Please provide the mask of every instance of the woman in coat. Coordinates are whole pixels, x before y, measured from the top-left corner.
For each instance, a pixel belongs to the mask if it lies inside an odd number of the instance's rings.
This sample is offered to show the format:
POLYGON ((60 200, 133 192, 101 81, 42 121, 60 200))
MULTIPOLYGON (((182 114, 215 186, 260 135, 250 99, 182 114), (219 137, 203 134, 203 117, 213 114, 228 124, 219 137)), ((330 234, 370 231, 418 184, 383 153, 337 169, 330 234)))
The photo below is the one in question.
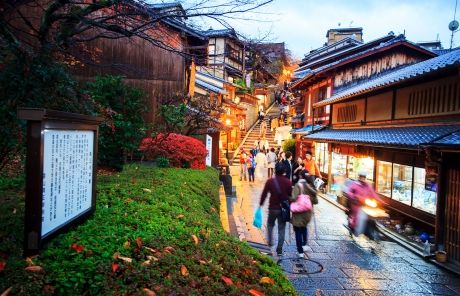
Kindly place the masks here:
MULTIPOLYGON (((304 212, 298 213, 292 213, 291 223, 294 229, 296 241, 296 245, 299 258, 304 258, 304 252, 306 251, 307 239, 308 235, 307 230, 308 223, 310 222, 313 212, 313 207, 312 210, 304 212)), ((292 202, 296 201, 300 194, 304 194, 308 195, 313 204, 312 200, 316 198, 316 191, 313 186, 309 183, 307 181, 308 172, 306 170, 302 170, 299 174, 299 179, 292 191, 292 194, 290 200, 292 202), (315 196, 313 199, 313 194, 315 196)))

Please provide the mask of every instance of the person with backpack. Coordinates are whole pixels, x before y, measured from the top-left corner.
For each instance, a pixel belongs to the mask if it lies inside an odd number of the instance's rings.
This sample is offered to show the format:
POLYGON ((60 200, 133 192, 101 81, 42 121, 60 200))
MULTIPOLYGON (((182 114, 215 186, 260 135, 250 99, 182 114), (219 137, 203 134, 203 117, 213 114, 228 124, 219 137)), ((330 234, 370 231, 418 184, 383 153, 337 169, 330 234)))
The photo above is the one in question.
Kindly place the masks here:
POLYGON ((283 176, 285 172, 285 167, 279 162, 275 167, 275 177, 267 180, 261 195, 259 204, 261 208, 270 192, 268 211, 267 225, 268 233, 268 245, 273 247, 273 230, 276 220, 278 227, 278 240, 276 250, 278 257, 283 255, 282 249, 284 243, 286 222, 283 218, 282 214, 281 203, 289 199, 292 191, 292 185, 291 181, 283 176))
POLYGON ((313 214, 313 204, 317 204, 317 200, 316 191, 308 179, 308 173, 306 170, 302 170, 299 174, 299 179, 292 191, 292 194, 290 198, 292 215, 291 218, 291 223, 294 229, 296 241, 296 245, 299 258, 305 258, 304 252, 307 250, 308 233, 307 228, 313 214))

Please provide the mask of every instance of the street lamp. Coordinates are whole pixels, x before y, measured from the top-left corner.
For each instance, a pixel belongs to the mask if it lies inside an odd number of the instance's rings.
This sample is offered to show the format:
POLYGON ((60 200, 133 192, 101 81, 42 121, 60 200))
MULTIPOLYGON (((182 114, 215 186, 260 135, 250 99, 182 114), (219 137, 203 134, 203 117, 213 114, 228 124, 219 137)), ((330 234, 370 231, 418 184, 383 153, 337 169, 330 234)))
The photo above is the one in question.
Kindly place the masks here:
MULTIPOLYGON (((227 129, 226 134, 226 156, 227 160, 229 160, 228 149, 229 148, 228 141, 229 136, 229 132, 227 129)), ((225 123, 227 124, 225 125, 229 127, 231 125, 231 121, 230 119, 226 119, 225 123)))

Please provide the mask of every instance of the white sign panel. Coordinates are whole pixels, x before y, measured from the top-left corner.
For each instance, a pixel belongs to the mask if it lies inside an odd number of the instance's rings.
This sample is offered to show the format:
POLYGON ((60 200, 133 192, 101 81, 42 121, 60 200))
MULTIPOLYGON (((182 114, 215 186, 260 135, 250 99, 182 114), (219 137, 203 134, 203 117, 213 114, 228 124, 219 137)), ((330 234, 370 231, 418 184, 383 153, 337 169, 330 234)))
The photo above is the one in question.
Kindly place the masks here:
POLYGON ((42 207, 42 225, 41 235, 42 237, 81 214, 90 209, 92 204, 93 167, 94 131, 60 130, 44 129, 43 184, 42 207))
POLYGON ((206 135, 206 148, 208 152, 207 156, 206 157, 206 165, 208 166, 212 166, 212 137, 208 135, 206 135))

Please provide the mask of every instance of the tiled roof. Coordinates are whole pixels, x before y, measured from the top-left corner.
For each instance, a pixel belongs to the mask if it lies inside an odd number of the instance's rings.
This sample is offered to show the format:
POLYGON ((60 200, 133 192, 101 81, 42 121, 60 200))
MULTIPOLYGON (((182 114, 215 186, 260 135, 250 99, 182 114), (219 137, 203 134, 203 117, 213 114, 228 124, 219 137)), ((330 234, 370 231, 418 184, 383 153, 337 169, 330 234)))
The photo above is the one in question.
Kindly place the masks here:
POLYGON ((422 76, 434 71, 453 66, 457 66, 460 65, 460 50, 456 50, 449 53, 421 62, 390 72, 354 86, 335 94, 329 98, 315 104, 312 106, 318 107, 334 103, 362 94, 378 89, 390 86, 411 78, 422 76))
POLYGON ((223 36, 232 37, 236 37, 236 33, 234 29, 221 29, 217 30, 209 29, 210 30, 202 31, 201 33, 206 36, 209 37, 219 37, 223 36))
POLYGON ((149 3, 145 4, 150 8, 155 9, 163 9, 174 8, 176 7, 182 9, 182 6, 180 2, 171 2, 169 3, 149 3))
POLYGON ((434 144, 447 145, 460 145, 460 131, 458 131, 444 137, 436 141, 434 141, 434 144))
POLYGON ((306 139, 330 141, 335 142, 341 142, 355 144, 366 144, 384 146, 410 147, 414 148, 423 144, 434 144, 440 139, 455 132, 460 131, 460 125, 454 125, 434 126, 429 126, 396 127, 378 128, 339 129, 325 129, 305 136, 306 139))
POLYGON ((306 134, 310 133, 315 130, 317 130, 324 127, 325 126, 319 125, 315 125, 314 124, 313 129, 311 125, 307 125, 307 126, 301 128, 293 129, 292 128, 291 133, 296 134, 306 134))
POLYGON ((220 88, 208 83, 198 79, 196 79, 195 82, 196 85, 205 89, 208 91, 213 92, 219 94, 226 94, 226 92, 224 89, 220 88))

